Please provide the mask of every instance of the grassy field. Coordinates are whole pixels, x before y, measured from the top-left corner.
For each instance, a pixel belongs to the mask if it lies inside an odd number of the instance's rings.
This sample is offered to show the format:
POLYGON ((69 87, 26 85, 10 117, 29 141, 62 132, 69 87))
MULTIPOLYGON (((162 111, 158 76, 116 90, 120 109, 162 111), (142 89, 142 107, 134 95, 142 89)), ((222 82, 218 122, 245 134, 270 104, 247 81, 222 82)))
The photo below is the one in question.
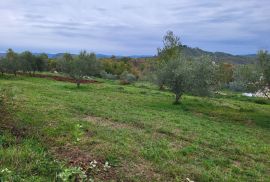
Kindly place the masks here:
POLYGON ((88 84, 77 89, 75 84, 55 81, 47 79, 18 76, 1 76, 0 81, 0 180, 13 181, 51 181, 60 180, 60 176, 72 174, 82 174, 84 170, 88 180, 90 178, 96 181, 187 181, 186 178, 196 181, 269 181, 270 177, 270 105, 268 100, 243 97, 236 94, 219 95, 212 98, 204 98, 189 96, 184 96, 182 105, 172 105, 173 95, 168 92, 160 92, 152 86, 142 83, 126 86, 120 85, 116 82, 102 80, 102 83, 88 84), (93 160, 97 161, 97 166, 93 166, 93 160), (104 165, 107 161, 110 167, 104 165))

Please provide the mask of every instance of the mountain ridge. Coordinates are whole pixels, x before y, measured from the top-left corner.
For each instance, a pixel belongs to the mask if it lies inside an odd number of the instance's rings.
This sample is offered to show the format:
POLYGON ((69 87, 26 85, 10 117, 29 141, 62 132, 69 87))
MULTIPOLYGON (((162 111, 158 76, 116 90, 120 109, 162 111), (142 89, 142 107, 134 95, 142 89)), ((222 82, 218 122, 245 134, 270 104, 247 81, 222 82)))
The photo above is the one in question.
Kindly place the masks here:
MULTIPOLYGON (((231 53, 219 52, 220 51, 214 52, 206 51, 199 48, 192 48, 185 45, 183 45, 182 48, 182 53, 187 57, 193 58, 197 58, 204 55, 209 56, 217 62, 221 62, 235 64, 245 64, 254 63, 256 60, 256 54, 237 55, 229 54, 231 53)), ((155 57, 155 55, 130 55, 128 56, 116 55, 114 56, 117 58, 129 57, 134 59, 147 58, 155 57)), ((44 53, 48 55, 48 57, 52 59, 55 58, 62 56, 65 53, 44 53)), ((110 58, 114 55, 104 54, 96 53, 97 58, 110 58)), ((0 57, 4 57, 6 53, 0 53, 0 57)), ((32 54, 37 55, 42 54, 40 53, 34 53, 32 54)), ((76 54, 71 54, 74 55, 78 55, 76 54)))

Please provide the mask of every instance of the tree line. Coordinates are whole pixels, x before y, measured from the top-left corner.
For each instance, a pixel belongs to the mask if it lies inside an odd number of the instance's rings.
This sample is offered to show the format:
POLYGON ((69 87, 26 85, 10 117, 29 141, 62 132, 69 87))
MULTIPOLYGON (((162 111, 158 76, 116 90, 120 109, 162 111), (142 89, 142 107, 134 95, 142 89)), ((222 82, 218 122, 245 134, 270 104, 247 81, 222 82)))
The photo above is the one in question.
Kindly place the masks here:
POLYGON ((8 49, 5 57, 4 58, 0 58, 0 70, 2 74, 6 72, 7 73, 12 73, 16 76, 18 71, 26 72, 30 74, 33 74, 38 71, 40 72, 45 71, 48 57, 46 54, 41 54, 36 56, 31 53, 32 52, 26 51, 20 54, 15 53, 12 49, 8 49))
POLYGON ((109 59, 98 59, 94 53, 89 53, 85 51, 81 51, 79 55, 73 55, 69 53, 65 53, 61 56, 56 58, 48 58, 47 54, 39 54, 37 55, 33 54, 29 51, 25 51, 19 54, 15 52, 11 49, 8 49, 6 53, 5 57, 0 58, 0 71, 2 74, 7 73, 17 75, 17 73, 23 73, 28 74, 34 76, 36 72, 57 72, 62 73, 72 78, 76 81, 78 87, 80 87, 80 83, 83 78, 87 76, 101 77, 107 79, 120 79, 123 84, 128 84, 136 81, 139 77, 135 67, 132 63, 130 58, 125 57, 116 59, 118 58, 113 57, 109 59))
POLYGON ((257 63, 249 64, 236 65, 225 63, 219 63, 208 56, 204 56, 197 58, 186 57, 182 52, 183 46, 180 41, 180 37, 176 36, 171 30, 163 38, 163 48, 158 48, 156 57, 144 59, 132 59, 127 57, 119 58, 114 57, 108 58, 98 59, 94 53, 90 53, 83 51, 78 55, 74 55, 66 53, 57 58, 51 59, 45 54, 41 54, 35 55, 28 51, 23 52, 19 54, 14 52, 12 49, 8 49, 5 57, 0 58, 0 70, 2 74, 7 73, 11 73, 16 76, 19 71, 33 76, 37 72, 49 71, 62 73, 76 80, 77 87, 80 87, 80 83, 83 78, 87 76, 101 77, 106 79, 110 79, 114 80, 119 79, 121 84, 129 84, 139 79, 153 82, 158 86, 160 90, 169 90, 175 94, 175 104, 179 104, 183 94, 189 94, 201 96, 210 96, 215 92, 222 89, 230 89, 234 91, 247 92, 262 92, 265 96, 269 98, 270 76, 270 56, 267 51, 259 51, 257 63))

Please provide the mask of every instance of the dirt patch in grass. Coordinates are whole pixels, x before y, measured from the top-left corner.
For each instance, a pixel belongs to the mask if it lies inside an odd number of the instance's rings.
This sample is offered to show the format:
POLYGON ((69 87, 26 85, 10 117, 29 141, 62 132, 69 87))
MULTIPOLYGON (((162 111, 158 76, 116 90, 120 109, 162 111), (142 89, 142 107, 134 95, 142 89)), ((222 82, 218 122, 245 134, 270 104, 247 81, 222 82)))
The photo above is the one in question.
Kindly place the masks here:
MULTIPOLYGON (((79 166, 83 168, 83 169, 87 169, 88 168, 91 161, 94 160, 93 157, 80 150, 78 147, 76 147, 69 145, 64 145, 66 146, 55 147, 51 150, 50 150, 56 157, 56 158, 67 161, 69 165, 74 166, 79 166)), ((97 160, 96 158, 95 160, 97 160)))
POLYGON ((54 157, 59 160, 66 161, 68 165, 76 167, 80 167, 86 172, 87 176, 93 178, 97 181, 134 181, 134 179, 143 179, 147 181, 152 181, 154 178, 157 182, 161 179, 161 175, 157 172, 156 172, 154 168, 150 162, 143 159, 138 159, 140 160, 135 162, 129 161, 122 161, 120 165, 115 166, 111 166, 111 168, 105 171, 104 169, 104 165, 106 161, 104 158, 98 158, 94 156, 89 152, 82 150, 78 147, 70 145, 66 145, 62 147, 55 147, 49 151, 54 155, 54 157), (90 170, 90 164, 93 160, 97 161, 97 165, 96 170, 90 170))
MULTIPOLYGON (((126 123, 115 121, 110 119, 106 119, 101 117, 92 116, 88 116, 82 119, 98 126, 107 127, 113 129, 128 129, 134 131, 142 131, 147 132, 147 131, 143 129, 150 129, 152 130, 152 134, 150 134, 156 138, 161 138, 165 137, 177 140, 179 139, 184 142, 188 142, 189 143, 193 141, 196 136, 194 135, 187 137, 180 135, 181 131, 180 129, 174 129, 169 131, 164 129, 160 128, 160 126, 145 125, 145 124, 138 121, 139 122, 126 123)), ((91 132, 89 134, 91 137, 91 132)))
POLYGON ((27 128, 18 128, 14 126, 13 125, 12 123, 8 124, 1 123, 0 129, 0 133, 2 131, 8 131, 14 136, 15 136, 18 141, 19 141, 27 136, 27 128))
MULTIPOLYGON (((155 171, 154 167, 152 167, 151 163, 148 161, 141 159, 135 163, 130 161, 126 162, 128 165, 120 167, 122 168, 120 169, 124 172, 123 173, 125 176, 122 177, 122 181, 124 178, 124 181, 131 181, 131 179, 140 178, 138 179, 143 179, 143 181, 160 181, 162 177, 159 173, 155 171)), ((132 181, 134 181, 133 179, 132 181)))
POLYGON ((103 167, 106 161, 102 158, 98 158, 94 156, 89 152, 81 150, 79 147, 67 144, 67 145, 60 147, 55 147, 50 150, 50 151, 54 156, 56 158, 60 160, 66 161, 68 165, 76 167, 81 167, 86 173, 89 177, 100 180, 105 181, 113 180, 118 179, 116 171, 114 167, 112 167, 109 169, 105 171, 103 167), (95 160, 97 162, 96 166, 94 170, 90 168, 90 163, 95 160))
POLYGON ((107 119, 100 117, 92 116, 88 116, 83 119, 95 125, 103 126, 104 127, 108 127, 114 129, 142 129, 142 126, 137 123, 133 124, 131 122, 131 124, 119 122, 108 119, 107 119))
MULTIPOLYGON (((59 76, 51 75, 35 74, 33 75, 31 75, 31 77, 44 78, 50 79, 58 81, 67 82, 73 83, 77 83, 77 81, 75 79, 68 77, 59 76)), ((88 80, 82 79, 80 80, 79 80, 81 84, 97 83, 101 83, 95 80, 88 80)), ((24 73, 20 73, 20 75, 25 75, 29 76, 29 75, 24 73)))
POLYGON ((19 140, 25 137, 26 135, 27 128, 23 127, 20 128, 16 126, 16 125, 11 113, 9 112, 7 108, 8 106, 6 103, 7 97, 6 99, 4 95, 2 96, 0 96, 0 133, 4 131, 8 131, 12 133, 11 134, 15 136, 17 140, 19 140))

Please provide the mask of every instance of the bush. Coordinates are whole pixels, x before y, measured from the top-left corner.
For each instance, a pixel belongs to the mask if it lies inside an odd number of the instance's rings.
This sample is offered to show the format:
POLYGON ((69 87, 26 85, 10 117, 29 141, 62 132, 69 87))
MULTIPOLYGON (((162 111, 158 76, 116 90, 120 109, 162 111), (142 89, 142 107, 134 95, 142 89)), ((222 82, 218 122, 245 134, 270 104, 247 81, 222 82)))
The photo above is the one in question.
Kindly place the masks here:
POLYGON ((229 89, 233 91, 240 92, 246 91, 245 90, 245 84, 242 82, 230 82, 229 85, 229 89))
POLYGON ((136 76, 135 76, 132 74, 126 71, 124 71, 120 76, 121 84, 129 84, 133 83, 137 80, 136 76))
POLYGON ((269 102, 267 100, 261 99, 256 99, 254 102, 258 104, 267 105, 269 102))
POLYGON ((101 70, 100 76, 101 74, 101 78, 111 80, 116 80, 117 79, 117 75, 114 75, 110 73, 107 73, 107 72, 103 70, 102 72, 101 70))

